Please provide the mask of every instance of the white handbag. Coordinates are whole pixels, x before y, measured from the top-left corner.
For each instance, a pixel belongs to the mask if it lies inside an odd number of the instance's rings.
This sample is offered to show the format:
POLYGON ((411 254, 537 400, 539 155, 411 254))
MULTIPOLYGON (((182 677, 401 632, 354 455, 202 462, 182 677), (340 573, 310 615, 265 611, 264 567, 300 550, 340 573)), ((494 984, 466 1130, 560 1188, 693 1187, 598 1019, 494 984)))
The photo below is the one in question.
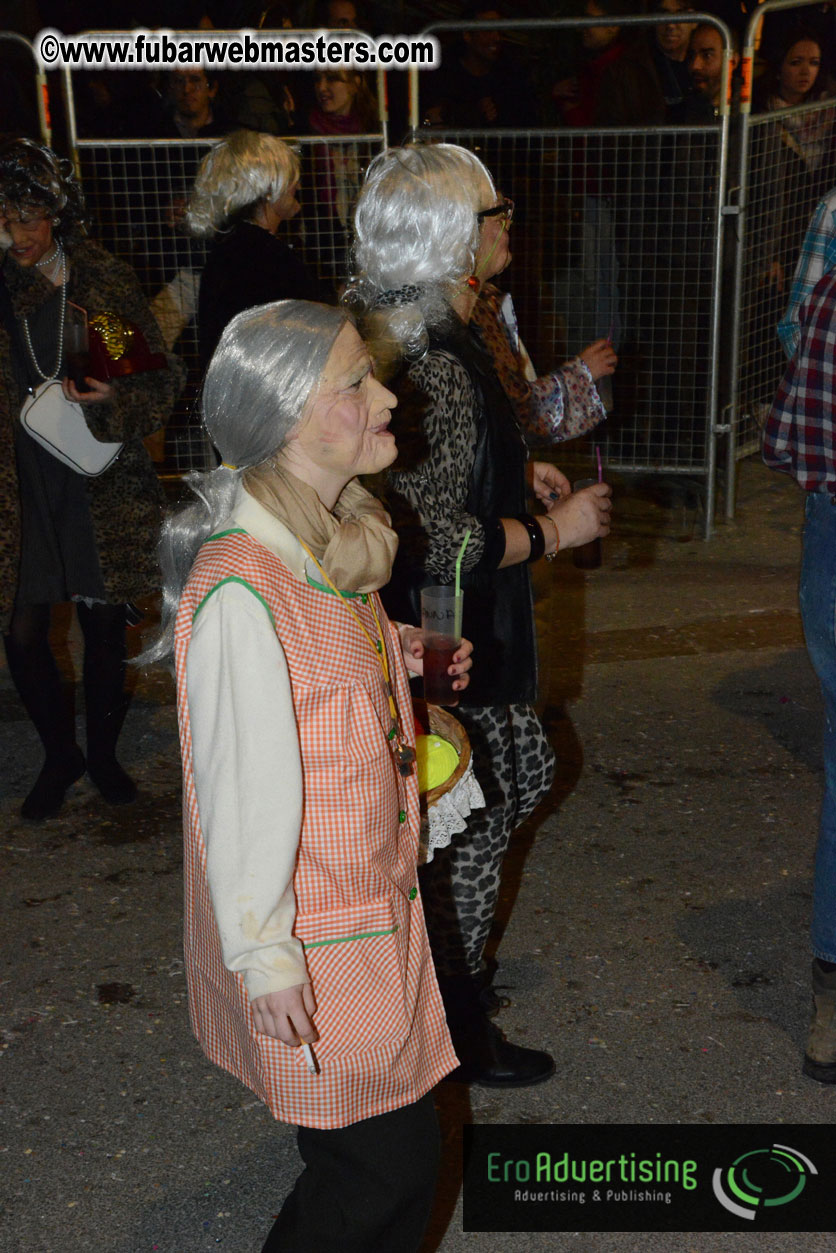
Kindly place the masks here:
POLYGON ((71 469, 86 476, 95 477, 106 471, 119 454, 123 446, 123 442, 106 442, 98 440, 89 430, 80 404, 66 399, 60 382, 53 380, 41 384, 22 406, 20 417, 23 427, 41 446, 71 469))

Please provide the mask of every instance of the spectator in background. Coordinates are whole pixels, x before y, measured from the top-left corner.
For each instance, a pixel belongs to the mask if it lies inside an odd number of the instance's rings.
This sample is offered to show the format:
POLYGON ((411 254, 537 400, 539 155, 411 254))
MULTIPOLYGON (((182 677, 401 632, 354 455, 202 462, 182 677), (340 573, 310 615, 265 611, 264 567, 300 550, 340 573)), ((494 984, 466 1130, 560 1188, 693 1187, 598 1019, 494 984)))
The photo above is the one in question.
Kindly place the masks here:
POLYGON ((73 75, 73 86, 77 133, 84 138, 129 138, 134 132, 134 118, 131 76, 115 71, 96 71, 88 73, 77 73, 73 75))
MULTIPOLYGON (((688 64, 694 89, 710 107, 711 111, 710 117, 703 104, 704 116, 677 120, 702 121, 709 120, 719 112, 721 104, 723 69, 723 37, 718 29, 706 23, 697 26, 691 37, 688 54, 688 64)), ((732 55, 732 69, 736 66, 738 60, 736 48, 732 55)))
MULTIPOLYGON (((363 176, 363 167, 371 157, 354 142, 341 142, 327 145, 313 145, 311 149, 312 177, 317 204, 315 235, 306 237, 306 249, 315 251, 319 272, 336 289, 348 277, 352 219, 363 176)), ((310 133, 340 137, 374 133, 379 129, 378 108, 364 75, 349 69, 318 71, 313 78, 316 103, 309 115, 310 133)))
POLYGON ((832 2, 776 11, 768 15, 763 22, 763 37, 761 41, 761 51, 767 59, 774 60, 776 49, 786 48, 794 30, 802 26, 820 46, 822 54, 822 63, 819 77, 821 85, 834 88, 836 71, 836 6, 832 2))
MULTIPOLYGON (((650 34, 650 47, 652 60, 667 107, 680 105, 692 89, 692 83, 687 61, 690 38, 695 29, 695 23, 683 22, 663 22, 656 26, 650 34)), ((657 0, 653 10, 657 13, 680 14, 694 11, 691 0, 657 0)))
POLYGON ((798 345, 800 334, 800 311, 822 277, 836 269, 836 188, 833 188, 819 203, 808 227, 802 246, 786 311, 778 327, 778 333, 787 356, 792 357, 798 345))
POLYGON ((157 85, 144 75, 133 107, 135 138, 172 139, 172 144, 141 148, 120 167, 116 162, 108 182, 116 206, 124 195, 130 218, 128 233, 145 248, 132 258, 148 292, 153 295, 153 308, 163 327, 167 347, 171 348, 194 316, 200 258, 194 259, 184 222, 188 199, 204 149, 179 140, 218 137, 229 129, 226 112, 219 104, 219 85, 217 77, 201 68, 177 69, 163 76, 157 85), (158 304, 161 296, 168 309, 158 304))
POLYGON ((828 98, 830 94, 820 72, 823 61, 823 49, 816 35, 797 25, 789 31, 786 40, 779 46, 774 46, 766 72, 758 82, 755 94, 755 102, 759 111, 770 111, 789 108, 828 98))
POLYGON ((422 100, 427 124, 469 129, 512 127, 526 128, 540 125, 540 119, 535 92, 527 73, 507 54, 507 44, 500 32, 491 28, 490 23, 502 20, 505 15, 495 6, 483 3, 465 6, 460 17, 463 22, 485 22, 485 29, 463 31, 458 49, 444 56, 440 68, 427 75, 422 85, 422 100))
MULTIPOLYGON (((668 104, 668 121, 691 128, 707 127, 687 135, 666 134, 661 141, 658 202, 647 239, 654 277, 646 322, 653 347, 653 363, 650 376, 648 422, 651 446, 665 450, 688 443, 693 449, 704 446, 707 402, 706 386, 710 371, 713 248, 715 243, 719 164, 715 110, 722 92, 723 41, 717 29, 705 23, 692 27, 686 60, 692 85, 679 102, 668 104)), ((731 292, 732 284, 723 282, 721 290, 731 292)), ((729 248, 724 257, 734 256, 729 248)))
POLYGON ((217 77, 203 68, 183 68, 172 71, 166 78, 163 113, 154 132, 149 129, 147 117, 139 121, 145 135, 155 133, 157 137, 192 139, 222 135, 228 128, 224 110, 218 98, 219 85, 217 77))
MULTIPOLYGON (((668 106, 668 121, 675 124, 689 126, 708 124, 715 121, 719 108, 722 85, 723 40, 718 30, 703 22, 692 29, 685 62, 690 82, 690 88, 681 100, 668 106)), ((732 70, 738 62, 736 37, 732 32, 732 70)))
POLYGON ((200 283, 198 323, 201 364, 205 369, 226 325, 242 310, 288 298, 307 299, 316 296, 316 284, 292 249, 276 235, 282 222, 291 220, 301 210, 297 196, 300 172, 298 157, 280 138, 244 130, 234 132, 205 156, 197 176, 185 221, 193 234, 214 240, 200 283))
MULTIPOLYGON (((268 70, 263 73, 238 72, 234 77, 236 91, 232 108, 234 126, 276 135, 288 135, 295 132, 297 103, 295 91, 299 75, 268 70)), ((258 0, 244 24, 260 30, 291 30, 298 26, 294 6, 286 0, 279 0, 264 7, 263 0, 258 0)))
MULTIPOLYGON (((661 124, 665 119, 664 98, 653 66, 640 40, 627 37, 620 26, 614 23, 583 29, 581 39, 588 58, 576 78, 555 84, 553 95, 560 107, 565 125, 582 128, 601 125, 636 126, 661 124)), ((635 11, 635 0, 586 0, 584 11, 587 17, 624 17, 635 11)))
POLYGON ((343 29, 348 30, 367 29, 366 23, 360 20, 360 16, 357 5, 351 0, 326 0, 316 6, 315 25, 329 29, 343 29))
MULTIPOLYGON (((762 190, 762 202, 769 206, 765 214, 768 254, 767 276, 778 294, 783 294, 786 276, 794 269, 805 228, 817 200, 824 190, 829 173, 825 166, 834 126, 834 109, 826 108, 784 116, 776 122, 772 141, 775 151, 773 157, 765 163, 767 184, 762 190)), ((814 36, 796 27, 781 50, 776 50, 774 59, 756 91, 755 100, 758 111, 773 112, 828 99, 829 94, 820 81, 822 50, 814 36)))
MULTIPOLYGON (((191 252, 186 243, 185 216, 189 195, 203 152, 195 146, 173 143, 161 163, 162 151, 145 154, 139 159, 149 167, 136 190, 136 198, 141 204, 141 235, 149 250, 149 256, 138 262, 150 290, 156 293, 160 285, 193 270, 191 252)), ((147 108, 137 107, 138 126, 144 137, 183 139, 213 138, 225 134, 229 127, 225 110, 219 103, 219 85, 217 77, 202 68, 172 70, 163 81, 164 100, 145 101, 147 108), (154 102, 157 116, 153 118, 154 102)), ((193 284, 193 279, 186 279, 186 285, 193 284)))
POLYGON ((320 71, 314 75, 314 86, 316 97, 316 105, 309 119, 313 130, 322 134, 354 134, 374 132, 379 124, 378 106, 362 73, 346 70, 338 71, 320 71))
MULTIPOLYGON (((622 415, 638 393, 647 355, 647 302, 645 277, 654 224, 647 197, 630 174, 631 153, 613 135, 590 135, 573 145, 575 160, 575 193, 581 207, 574 212, 580 232, 579 279, 563 314, 572 333, 570 350, 579 350, 583 344, 606 336, 618 348, 622 363, 619 378, 624 394, 631 397, 619 407, 622 415)), ((587 0, 584 11, 589 18, 607 18, 606 24, 582 28, 582 42, 588 57, 576 80, 556 84, 553 95, 562 102, 562 117, 567 126, 578 128, 623 126, 635 128, 658 125, 665 121, 665 100, 643 36, 623 30, 617 21, 635 9, 635 0, 587 0)), ((610 380, 604 380, 600 391, 607 409, 614 408, 610 380)), ((652 142, 644 150, 652 162, 655 157, 652 142)))

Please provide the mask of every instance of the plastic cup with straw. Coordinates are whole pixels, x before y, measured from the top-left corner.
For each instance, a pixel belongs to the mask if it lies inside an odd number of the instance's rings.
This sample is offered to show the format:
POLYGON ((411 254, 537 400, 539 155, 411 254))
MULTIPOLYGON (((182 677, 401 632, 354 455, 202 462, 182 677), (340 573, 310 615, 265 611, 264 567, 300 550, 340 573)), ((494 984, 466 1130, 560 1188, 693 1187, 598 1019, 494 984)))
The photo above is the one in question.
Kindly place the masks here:
POLYGON ((463 540, 455 564, 455 589, 456 607, 455 630, 458 639, 461 640, 463 601, 463 595, 461 589, 461 569, 464 556, 472 531, 468 527, 463 540))
POLYGON ((421 612, 424 647, 424 698, 432 704, 453 705, 458 704, 458 695, 453 688, 454 677, 447 672, 461 641, 463 598, 461 586, 461 566, 471 533, 468 528, 456 559, 454 585, 425 587, 421 592, 421 612))

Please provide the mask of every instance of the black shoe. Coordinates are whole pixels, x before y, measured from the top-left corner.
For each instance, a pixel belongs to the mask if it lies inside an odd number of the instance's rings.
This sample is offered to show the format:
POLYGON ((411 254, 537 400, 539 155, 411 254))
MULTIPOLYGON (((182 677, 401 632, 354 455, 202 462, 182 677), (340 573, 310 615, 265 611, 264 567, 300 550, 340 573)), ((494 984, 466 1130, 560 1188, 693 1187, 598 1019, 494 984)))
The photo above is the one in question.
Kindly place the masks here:
POLYGON ((460 1066, 445 1077, 449 1081, 488 1087, 505 1088, 530 1086, 544 1081, 551 1077, 555 1069, 554 1059, 544 1051, 526 1048, 508 1042, 500 1030, 485 1017, 474 1021, 465 1028, 451 1030, 454 1048, 460 1060, 460 1066))
POLYGON ((67 789, 85 773, 85 760, 81 750, 76 747, 75 752, 62 759, 47 759, 34 785, 21 806, 21 816, 30 821, 42 821, 54 816, 61 810, 67 789))
POLYGON ((113 805, 131 804, 137 797, 137 786, 114 757, 89 760, 87 764, 87 773, 106 802, 113 805))

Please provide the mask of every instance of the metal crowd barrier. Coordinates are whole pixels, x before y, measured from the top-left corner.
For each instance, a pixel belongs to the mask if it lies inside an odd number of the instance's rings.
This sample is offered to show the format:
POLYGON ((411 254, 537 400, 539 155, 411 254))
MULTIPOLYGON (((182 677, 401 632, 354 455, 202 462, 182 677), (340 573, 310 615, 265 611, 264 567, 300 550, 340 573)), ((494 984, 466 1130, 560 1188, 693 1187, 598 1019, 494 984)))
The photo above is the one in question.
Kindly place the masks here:
MULTIPOLYGON (((704 535, 710 536, 714 515, 718 445, 729 429, 720 419, 719 388, 721 369, 720 304, 723 270, 723 219, 729 131, 728 102, 713 125, 622 128, 463 131, 436 127, 419 129, 421 76, 413 70, 410 97, 413 138, 460 143, 481 155, 503 193, 515 201, 511 268, 497 280, 514 298, 522 335, 537 370, 545 373, 598 337, 611 336, 620 358, 617 374, 601 388, 610 417, 595 436, 610 467, 624 471, 694 476, 705 481, 704 535)), ((617 19, 620 26, 651 26, 670 20, 705 21, 719 30, 725 47, 723 101, 728 100, 730 38, 726 26, 710 15, 691 13, 617 19)), ((547 32, 612 24, 613 19, 490 22, 490 29, 547 32)), ((580 442, 559 447, 561 462, 573 457, 591 463, 591 450, 580 442)), ((446 22, 430 25, 424 33, 438 34, 479 28, 475 23, 446 22)))
MULTIPOLYGON (((65 70, 63 84, 69 141, 83 186, 92 222, 91 234, 110 251, 126 260, 136 271, 169 346, 184 360, 189 370, 186 388, 166 427, 164 442, 158 441, 153 451, 162 471, 177 474, 204 467, 212 453, 198 421, 197 403, 200 381, 196 312, 200 277, 206 258, 207 244, 188 235, 181 222, 199 164, 216 140, 134 140, 89 138, 78 135, 72 74, 65 70)), ((377 75, 381 125, 379 133, 345 136, 296 135, 283 138, 299 152, 302 172, 300 215, 279 228, 320 282, 324 298, 333 295, 348 276, 353 209, 367 166, 386 144, 386 117, 383 75, 377 75), (329 181, 334 199, 325 212, 317 199, 316 185, 329 181)))
POLYGON ((762 426, 787 363, 776 329, 786 309, 803 240, 818 200, 836 184, 836 100, 828 100, 770 113, 753 114, 750 90, 752 67, 761 20, 774 11, 808 7, 802 0, 766 0, 748 24, 743 53, 743 96, 741 100, 739 158, 736 174, 740 209, 733 298, 730 311, 729 340, 734 347, 730 384, 732 445, 726 494, 726 514, 734 516, 735 462, 760 448, 762 426))
MULTIPOLYGON (((720 382, 731 371, 720 326, 724 265, 724 228, 729 137, 728 90, 715 125, 624 128, 453 131, 418 131, 421 73, 410 72, 411 122, 422 139, 457 141, 478 150, 505 193, 515 199, 514 265, 502 279, 515 298, 524 339, 540 372, 550 369, 593 339, 610 333, 621 357, 612 390, 611 414, 603 433, 607 463, 615 469, 691 476, 705 480, 705 537, 710 536, 715 508, 718 453, 725 450, 730 465, 727 510, 733 487, 732 425, 721 410, 720 382)), ((190 385, 170 424, 166 442, 166 468, 180 472, 202 463, 207 451, 193 413, 198 382, 194 304, 205 247, 183 234, 177 222, 194 173, 209 144, 204 141, 104 140, 77 135, 71 74, 64 74, 68 130, 100 238, 137 268, 168 338, 190 365, 190 385)), ((307 263, 332 286, 342 277, 334 258, 346 256, 344 228, 322 214, 303 173, 303 212, 290 227, 307 263)), ((368 162, 386 145, 385 96, 381 91, 381 132, 359 137, 292 136, 309 171, 323 147, 356 172, 358 188, 368 162)), ((710 15, 687 13, 618 19, 619 25, 651 27, 662 21, 705 21, 719 30, 724 45, 724 83, 728 86, 730 39, 726 26, 710 15)), ((608 18, 489 22, 490 29, 558 32, 611 24, 608 18)), ((426 29, 434 34, 480 27, 478 23, 438 23, 426 29)))

